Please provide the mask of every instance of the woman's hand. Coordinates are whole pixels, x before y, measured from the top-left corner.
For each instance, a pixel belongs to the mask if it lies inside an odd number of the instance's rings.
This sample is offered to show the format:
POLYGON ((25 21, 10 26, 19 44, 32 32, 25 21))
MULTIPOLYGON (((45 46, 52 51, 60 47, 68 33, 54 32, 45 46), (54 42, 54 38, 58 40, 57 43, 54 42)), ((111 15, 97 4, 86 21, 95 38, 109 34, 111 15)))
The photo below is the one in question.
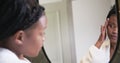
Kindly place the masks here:
POLYGON ((109 19, 107 19, 104 25, 101 25, 101 33, 98 40, 95 45, 97 48, 100 48, 106 38, 106 31, 109 19))

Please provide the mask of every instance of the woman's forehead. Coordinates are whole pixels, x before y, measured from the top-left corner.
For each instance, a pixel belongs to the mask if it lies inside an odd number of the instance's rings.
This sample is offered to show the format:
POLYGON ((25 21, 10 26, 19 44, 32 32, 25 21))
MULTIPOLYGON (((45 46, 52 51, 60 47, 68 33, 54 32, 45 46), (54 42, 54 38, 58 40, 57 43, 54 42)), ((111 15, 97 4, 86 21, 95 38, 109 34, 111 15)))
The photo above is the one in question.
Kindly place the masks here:
POLYGON ((41 16, 41 18, 39 20, 40 24, 44 27, 48 26, 47 25, 47 17, 45 15, 41 16))
POLYGON ((112 23, 110 22, 114 23, 117 23, 117 16, 116 15, 112 15, 109 19, 108 23, 112 23))

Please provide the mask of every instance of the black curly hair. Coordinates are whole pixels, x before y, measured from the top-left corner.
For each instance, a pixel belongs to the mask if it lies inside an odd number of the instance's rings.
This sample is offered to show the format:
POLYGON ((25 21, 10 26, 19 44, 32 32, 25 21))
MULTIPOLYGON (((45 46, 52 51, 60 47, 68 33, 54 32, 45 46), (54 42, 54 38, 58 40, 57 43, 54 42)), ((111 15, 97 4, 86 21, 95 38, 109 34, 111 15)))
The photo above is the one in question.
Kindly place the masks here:
POLYGON ((107 18, 110 18, 110 16, 115 15, 117 15, 116 10, 116 6, 114 4, 113 6, 109 12, 107 16, 107 18))
POLYGON ((39 18, 43 15, 45 9, 40 4, 39 6, 38 0, 0 0, 0 41, 9 37, 16 33, 16 32, 20 30, 24 30, 28 28, 36 22, 37 22, 39 18))

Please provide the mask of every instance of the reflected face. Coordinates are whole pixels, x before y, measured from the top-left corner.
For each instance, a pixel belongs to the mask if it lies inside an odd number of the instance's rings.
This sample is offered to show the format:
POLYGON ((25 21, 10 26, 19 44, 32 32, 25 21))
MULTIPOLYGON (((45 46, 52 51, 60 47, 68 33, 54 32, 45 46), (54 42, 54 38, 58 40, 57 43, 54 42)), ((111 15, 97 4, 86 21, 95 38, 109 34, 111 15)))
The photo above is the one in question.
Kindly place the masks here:
POLYGON ((40 17, 38 22, 33 25, 30 29, 25 31, 26 32, 26 36, 25 36, 23 48, 25 48, 23 50, 23 54, 30 57, 34 57, 38 55, 40 50, 41 50, 41 49, 43 45, 44 39, 45 41, 45 35, 44 37, 46 26, 47 28, 47 19, 45 15, 44 15, 40 17))
POLYGON ((110 42, 115 43, 117 43, 118 31, 117 18, 117 16, 116 15, 112 15, 109 19, 108 24, 107 31, 110 42))

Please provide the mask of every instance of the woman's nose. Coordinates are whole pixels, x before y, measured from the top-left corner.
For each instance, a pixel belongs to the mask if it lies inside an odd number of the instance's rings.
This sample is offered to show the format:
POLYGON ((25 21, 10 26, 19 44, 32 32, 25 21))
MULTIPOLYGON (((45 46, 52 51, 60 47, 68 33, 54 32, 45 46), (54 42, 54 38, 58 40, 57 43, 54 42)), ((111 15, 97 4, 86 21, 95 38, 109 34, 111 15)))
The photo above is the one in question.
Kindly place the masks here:
POLYGON ((115 29, 114 27, 113 33, 118 33, 118 27, 116 27, 115 29))

